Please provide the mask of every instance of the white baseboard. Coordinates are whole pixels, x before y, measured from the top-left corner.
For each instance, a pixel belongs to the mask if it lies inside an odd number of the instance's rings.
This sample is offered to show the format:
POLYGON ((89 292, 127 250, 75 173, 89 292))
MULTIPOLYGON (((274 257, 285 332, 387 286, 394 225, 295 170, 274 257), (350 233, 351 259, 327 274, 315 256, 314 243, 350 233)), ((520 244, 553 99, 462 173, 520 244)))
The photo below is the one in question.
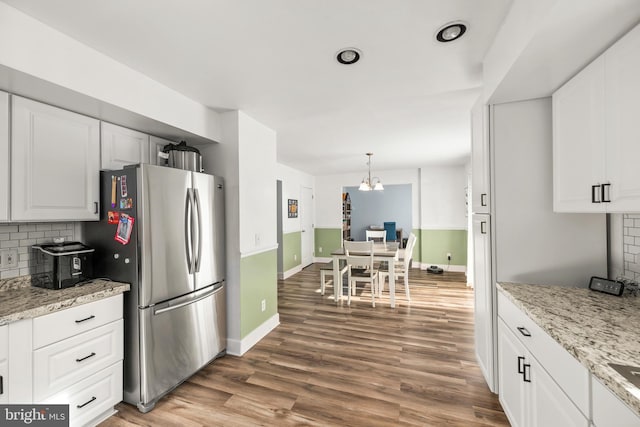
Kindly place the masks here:
POLYGON ((279 325, 279 315, 277 312, 276 314, 264 322, 241 340, 227 339, 227 354, 237 356, 241 356, 249 350, 270 332, 279 325))
POLYGON ((287 279, 295 274, 299 273, 303 269, 301 265, 297 265, 297 266, 283 273, 278 273, 278 278, 282 280, 283 280, 287 279))
POLYGON ((332 261, 334 259, 331 257, 314 257, 314 263, 324 263, 332 261))
POLYGON ((445 264, 422 263, 415 263, 414 264, 415 267, 415 264, 419 264, 420 265, 420 269, 425 270, 430 266, 435 265, 441 268, 445 271, 456 272, 462 272, 466 273, 466 265, 452 265, 448 266, 445 264))

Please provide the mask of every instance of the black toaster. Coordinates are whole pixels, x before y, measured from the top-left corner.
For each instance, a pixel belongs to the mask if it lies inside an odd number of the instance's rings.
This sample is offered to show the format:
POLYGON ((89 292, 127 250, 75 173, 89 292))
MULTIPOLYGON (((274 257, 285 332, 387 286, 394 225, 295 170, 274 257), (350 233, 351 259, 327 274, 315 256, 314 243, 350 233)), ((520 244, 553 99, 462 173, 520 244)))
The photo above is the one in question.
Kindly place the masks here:
POLYGON ((62 242, 64 243, 35 245, 31 248, 42 252, 44 271, 36 274, 32 275, 32 285, 39 287, 51 289, 61 289, 74 286, 78 283, 86 280, 92 278, 93 267, 92 262, 92 253, 96 250, 78 242, 62 242))

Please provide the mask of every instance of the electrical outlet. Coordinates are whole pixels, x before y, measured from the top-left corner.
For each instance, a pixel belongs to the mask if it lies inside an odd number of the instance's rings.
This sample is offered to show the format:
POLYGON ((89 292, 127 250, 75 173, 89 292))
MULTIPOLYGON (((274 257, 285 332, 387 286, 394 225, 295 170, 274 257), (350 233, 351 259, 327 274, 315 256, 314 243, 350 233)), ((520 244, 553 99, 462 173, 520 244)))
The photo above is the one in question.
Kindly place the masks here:
POLYGON ((266 309, 266 300, 263 299, 261 302, 261 310, 263 313, 266 309))
POLYGON ((323 252, 323 248, 321 247, 319 247, 319 253, 322 253, 323 252))
POLYGON ((294 261, 297 261, 297 254, 294 254, 294 261))
POLYGON ((18 266, 18 252, 16 248, 3 249, 5 250, 0 251, 0 268, 14 268, 18 266))
POLYGON ((450 261, 452 257, 451 253, 447 253, 447 260, 448 260, 450 261))
POLYGON ((257 232, 255 235, 255 246, 260 246, 260 240, 261 242, 260 236, 259 232, 258 234, 257 232))

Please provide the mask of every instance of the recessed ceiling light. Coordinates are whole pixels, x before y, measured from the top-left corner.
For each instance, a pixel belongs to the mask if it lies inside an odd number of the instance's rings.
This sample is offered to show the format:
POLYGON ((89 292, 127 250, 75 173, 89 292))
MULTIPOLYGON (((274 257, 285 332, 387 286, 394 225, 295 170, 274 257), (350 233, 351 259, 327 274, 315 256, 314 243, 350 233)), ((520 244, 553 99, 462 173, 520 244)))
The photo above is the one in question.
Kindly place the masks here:
POLYGON ((354 48, 346 48, 339 51, 336 56, 337 61, 342 64, 346 65, 350 65, 356 63, 361 58, 361 53, 358 49, 354 48))
POLYGON ((436 40, 443 43, 454 41, 464 35, 467 30, 467 25, 464 23, 459 21, 446 24, 437 31, 436 36, 436 40))

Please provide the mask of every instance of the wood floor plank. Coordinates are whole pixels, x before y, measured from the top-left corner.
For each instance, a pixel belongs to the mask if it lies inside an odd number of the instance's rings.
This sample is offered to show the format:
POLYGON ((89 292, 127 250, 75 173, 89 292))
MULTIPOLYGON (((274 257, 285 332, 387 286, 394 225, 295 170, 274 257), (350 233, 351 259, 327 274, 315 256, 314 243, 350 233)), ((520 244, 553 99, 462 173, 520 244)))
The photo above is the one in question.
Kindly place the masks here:
POLYGON ((158 402, 157 407, 147 414, 140 414, 135 407, 124 403, 117 405, 118 413, 101 424, 106 427, 169 426, 490 426, 509 426, 497 397, 489 391, 475 358, 473 315, 473 291, 466 287, 464 274, 447 272, 439 276, 415 269, 410 272, 411 302, 406 300, 402 286, 397 289, 395 310, 390 308, 388 290, 371 308, 369 288, 359 289, 350 306, 344 301, 334 301, 331 286, 325 296, 319 294, 319 265, 313 265, 288 279, 278 283, 278 305, 281 325, 241 357, 227 356, 212 362, 158 402))

